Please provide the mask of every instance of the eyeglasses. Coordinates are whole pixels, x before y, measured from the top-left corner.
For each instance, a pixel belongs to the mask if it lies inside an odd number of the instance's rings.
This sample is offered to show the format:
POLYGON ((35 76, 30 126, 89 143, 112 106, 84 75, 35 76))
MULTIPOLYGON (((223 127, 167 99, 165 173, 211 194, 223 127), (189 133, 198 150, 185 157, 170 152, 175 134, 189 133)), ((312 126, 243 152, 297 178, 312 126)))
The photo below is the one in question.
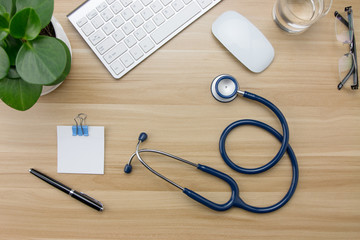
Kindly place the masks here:
POLYGON ((353 11, 351 6, 345 8, 345 12, 342 14, 336 11, 334 14, 336 18, 335 23, 335 29, 337 40, 345 44, 349 44, 350 51, 342 56, 339 60, 339 72, 340 82, 338 85, 338 89, 340 90, 351 76, 353 76, 353 83, 350 88, 354 90, 358 88, 358 69, 356 47, 354 30, 353 21, 353 11))

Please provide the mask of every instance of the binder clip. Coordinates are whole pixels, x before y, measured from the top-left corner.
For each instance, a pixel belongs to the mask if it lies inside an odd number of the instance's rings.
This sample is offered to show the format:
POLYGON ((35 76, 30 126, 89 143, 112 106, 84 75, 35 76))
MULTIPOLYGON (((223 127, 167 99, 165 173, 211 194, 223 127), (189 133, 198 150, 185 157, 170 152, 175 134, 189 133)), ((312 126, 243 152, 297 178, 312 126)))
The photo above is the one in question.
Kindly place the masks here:
POLYGON ((72 126, 72 135, 75 136, 89 136, 88 130, 88 126, 84 124, 87 117, 87 115, 83 113, 79 113, 74 119, 74 120, 76 124, 72 126))

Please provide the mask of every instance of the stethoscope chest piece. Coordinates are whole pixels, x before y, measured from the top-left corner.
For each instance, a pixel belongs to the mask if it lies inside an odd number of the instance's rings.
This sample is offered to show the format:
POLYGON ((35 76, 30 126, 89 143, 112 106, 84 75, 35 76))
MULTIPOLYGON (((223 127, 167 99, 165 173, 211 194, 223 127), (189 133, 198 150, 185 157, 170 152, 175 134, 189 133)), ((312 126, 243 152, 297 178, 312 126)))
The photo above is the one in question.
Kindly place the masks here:
POLYGON ((230 75, 224 74, 217 76, 213 81, 211 85, 211 92, 214 98, 219 101, 224 103, 229 102, 235 99, 237 95, 239 86, 235 78, 230 75))

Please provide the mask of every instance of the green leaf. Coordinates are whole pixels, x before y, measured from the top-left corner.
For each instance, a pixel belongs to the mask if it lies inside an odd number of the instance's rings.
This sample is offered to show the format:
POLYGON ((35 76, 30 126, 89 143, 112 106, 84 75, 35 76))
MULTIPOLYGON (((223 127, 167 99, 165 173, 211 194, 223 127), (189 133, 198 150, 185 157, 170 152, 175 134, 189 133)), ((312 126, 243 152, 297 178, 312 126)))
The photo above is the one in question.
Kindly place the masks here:
POLYGON ((4 41, 5 43, 4 49, 7 53, 9 57, 10 61, 10 65, 13 66, 15 65, 16 56, 17 56, 19 50, 22 45, 23 44, 21 40, 13 38, 10 34, 4 41))
POLYGON ((17 110, 24 111, 32 107, 36 103, 40 96, 42 91, 42 86, 40 85, 29 84, 20 78, 15 69, 11 68, 9 72, 8 76, 1 80, 0 81, 0 97, 3 102, 9 106, 17 110))
MULTIPOLYGON (((6 34, 7 36, 8 32, 10 18, 9 13, 8 14, 4 6, 0 4, 0 36, 2 32, 5 32, 4 35, 6 34)), ((2 40, 1 38, 0 40, 2 40)))
POLYGON ((10 22, 10 34, 15 38, 21 38, 27 40, 32 40, 36 38, 40 32, 41 30, 41 26, 39 17, 33 8, 25 8, 14 15, 10 22))
POLYGON ((0 15, 3 15, 1 14, 7 13, 7 9, 1 4, 1 0, 0 2, 0 15))
POLYGON ((16 61, 17 70, 20 76, 26 81, 33 84, 51 85, 62 76, 67 66, 67 53, 64 47, 61 42, 54 38, 46 36, 40 36, 27 44, 23 44, 19 51, 17 56, 16 61))
POLYGON ((0 30, 0 41, 4 39, 8 36, 9 33, 5 31, 0 30))
POLYGON ((0 15, 0 29, 5 29, 9 28, 9 21, 7 17, 8 15, 8 13, 4 13, 4 15, 0 15))
MULTIPOLYGON (((0 4, 4 7, 5 11, 11 15, 12 17, 13 15, 14 14, 16 9, 15 8, 15 0, 0 0, 0 4)), ((18 0, 20 1, 22 0, 18 0)))
POLYGON ((54 0, 19 0, 17 1, 16 2, 16 6, 18 11, 25 8, 32 8, 36 11, 40 18, 41 25, 41 29, 47 26, 50 22, 53 13, 54 7, 54 0))
POLYGON ((54 82, 50 84, 46 84, 49 85, 55 85, 60 83, 65 80, 65 79, 69 73, 71 68, 71 55, 70 51, 67 46, 62 40, 55 38, 58 41, 62 44, 66 52, 66 66, 63 72, 59 78, 54 82))
POLYGON ((5 50, 1 47, 0 48, 0 79, 4 78, 8 73, 10 68, 10 61, 8 56, 5 50))

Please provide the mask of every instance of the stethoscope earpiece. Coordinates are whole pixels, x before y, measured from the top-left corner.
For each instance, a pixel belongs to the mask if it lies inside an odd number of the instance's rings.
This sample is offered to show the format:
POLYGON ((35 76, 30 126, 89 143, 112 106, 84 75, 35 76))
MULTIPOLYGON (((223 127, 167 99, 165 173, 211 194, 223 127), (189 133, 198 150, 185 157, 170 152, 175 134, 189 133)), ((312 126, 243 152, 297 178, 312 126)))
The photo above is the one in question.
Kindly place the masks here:
POLYGON ((211 92, 214 98, 219 101, 224 103, 229 102, 235 99, 237 95, 239 87, 236 79, 230 75, 224 74, 218 76, 212 81, 211 88, 211 92))

